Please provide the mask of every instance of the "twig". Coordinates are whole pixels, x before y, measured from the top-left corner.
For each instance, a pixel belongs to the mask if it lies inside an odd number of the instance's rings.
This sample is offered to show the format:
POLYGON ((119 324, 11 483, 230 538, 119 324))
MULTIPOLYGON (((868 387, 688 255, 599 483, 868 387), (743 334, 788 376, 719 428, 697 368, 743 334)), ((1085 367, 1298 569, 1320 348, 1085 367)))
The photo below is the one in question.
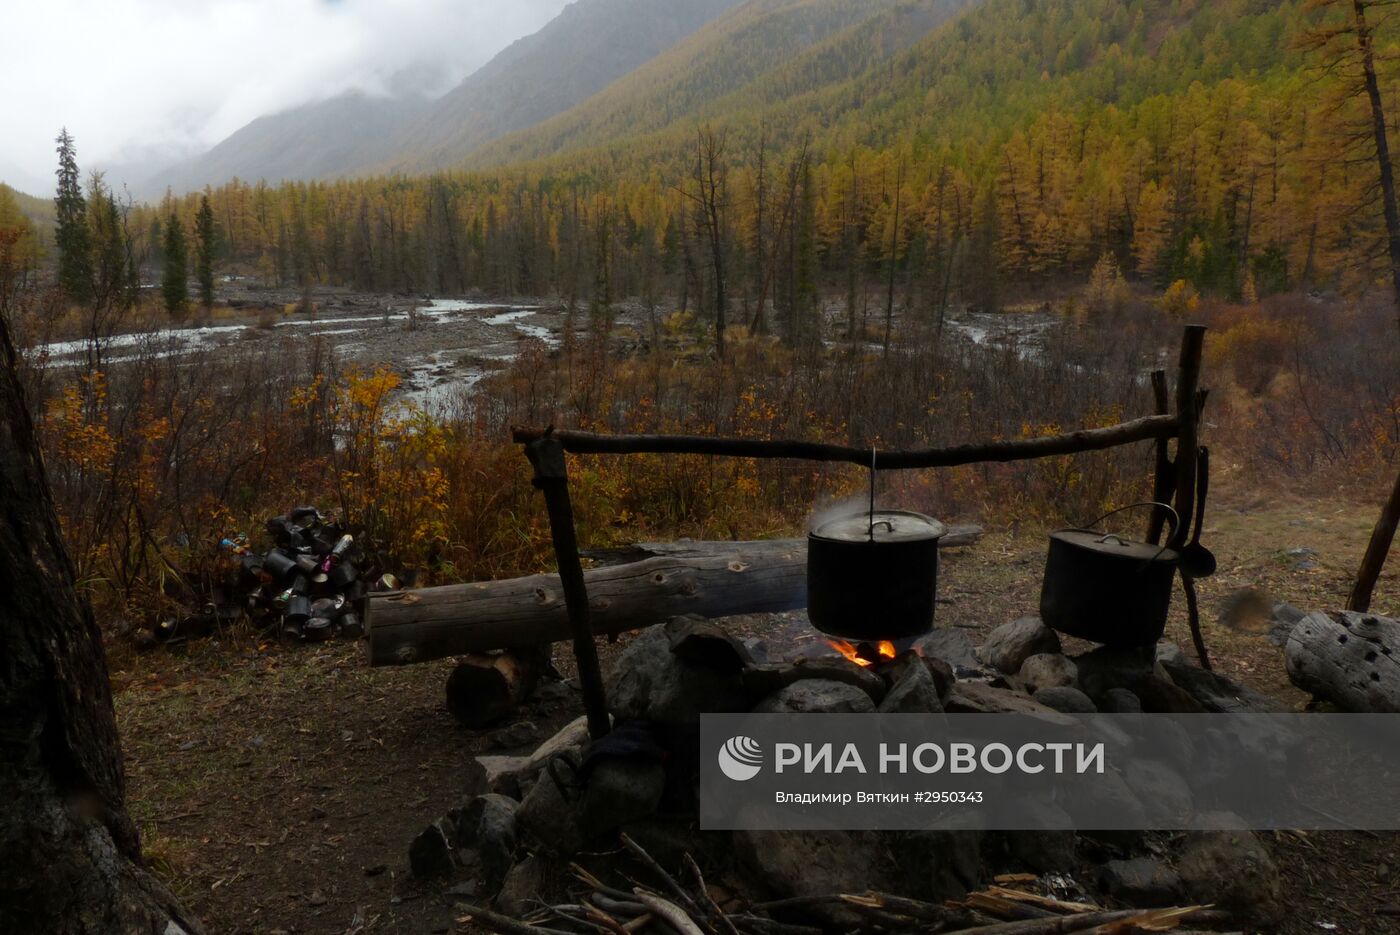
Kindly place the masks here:
POLYGON ((707 906, 710 914, 732 935, 739 935, 738 931, 728 917, 711 896, 699 866, 688 851, 683 855, 686 866, 694 878, 698 893, 701 899, 707 906))
POLYGON ((699 908, 692 896, 638 843, 625 833, 621 833, 620 838, 625 847, 630 851, 656 876, 665 883, 671 894, 680 900, 689 911, 696 914, 700 914, 699 908))
POLYGON ((705 935, 704 930, 679 906, 659 896, 654 895, 639 887, 636 891, 637 896, 654 916, 661 919, 679 935, 705 935))
POLYGON ((483 908, 467 904, 464 908, 466 912, 473 920, 494 931, 506 935, 574 935, 563 930, 530 925, 483 908))
POLYGON ((745 929, 764 935, 823 935, 823 929, 814 927, 781 922, 752 914, 740 913, 730 917, 745 929))
POLYGON ((1057 935, 1061 933, 1080 932, 1110 923, 1134 920, 1156 921, 1162 919, 1164 913, 1176 913, 1176 918, 1199 912, 1204 907, 1188 907, 1183 909, 1161 910, 1128 910, 1106 911, 1008 922, 962 930, 958 935, 1057 935))

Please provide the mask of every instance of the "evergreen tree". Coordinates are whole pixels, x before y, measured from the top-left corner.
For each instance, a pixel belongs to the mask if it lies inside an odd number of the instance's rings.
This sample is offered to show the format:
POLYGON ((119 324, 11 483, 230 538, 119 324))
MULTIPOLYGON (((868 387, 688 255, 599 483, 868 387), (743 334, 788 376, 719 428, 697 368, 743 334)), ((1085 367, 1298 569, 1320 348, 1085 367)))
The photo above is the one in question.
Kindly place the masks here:
POLYGON ((196 248, 196 277, 199 284, 201 304, 207 313, 212 307, 214 300, 214 264, 215 233, 213 213, 207 193, 202 196, 195 220, 196 248))
POLYGON ((85 199, 83 194, 73 138, 64 127, 57 139, 59 160, 57 193, 55 198, 56 214, 55 244, 58 250, 58 284, 69 299, 78 303, 86 303, 92 296, 92 261, 85 199))
POLYGON ((168 313, 176 318, 184 314, 188 300, 187 267, 187 253, 184 232, 179 218, 172 212, 165 223, 165 231, 163 247, 165 262, 162 283, 162 291, 165 307, 168 313))

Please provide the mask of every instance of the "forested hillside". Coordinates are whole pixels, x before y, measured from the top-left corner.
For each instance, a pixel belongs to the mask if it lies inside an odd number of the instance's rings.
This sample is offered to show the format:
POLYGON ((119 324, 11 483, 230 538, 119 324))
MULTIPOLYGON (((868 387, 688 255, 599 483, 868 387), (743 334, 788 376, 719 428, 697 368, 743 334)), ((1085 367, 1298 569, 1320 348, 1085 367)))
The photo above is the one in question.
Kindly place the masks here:
MULTIPOLYGON (((1336 140, 1348 137, 1353 104, 1334 105, 1337 75, 1312 70, 1294 42, 1309 21, 1301 1, 1085 0, 1075 3, 987 0, 936 26, 957 3, 875 1, 854 12, 848 3, 764 1, 741 6, 576 110, 490 150, 540 153, 535 161, 427 177, 221 187, 212 196, 228 260, 247 265, 271 281, 319 280, 444 293, 470 288, 586 299, 602 314, 617 297, 675 295, 706 307, 723 291, 743 322, 765 328, 770 307, 789 335, 803 331, 822 283, 843 288, 854 311, 858 284, 880 283, 881 302, 935 312, 957 302, 990 307, 1023 283, 1087 279, 1094 266, 1163 287, 1171 283, 1237 297, 1306 285, 1366 285, 1378 241, 1367 160, 1337 159, 1336 140)), ((195 201, 174 206, 190 218, 195 201)))

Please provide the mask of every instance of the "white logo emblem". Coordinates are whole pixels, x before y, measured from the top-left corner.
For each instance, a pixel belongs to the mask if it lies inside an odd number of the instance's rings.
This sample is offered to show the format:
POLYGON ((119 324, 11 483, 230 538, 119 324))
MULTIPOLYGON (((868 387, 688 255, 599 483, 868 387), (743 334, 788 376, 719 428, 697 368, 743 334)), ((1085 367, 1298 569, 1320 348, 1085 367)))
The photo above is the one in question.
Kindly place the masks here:
POLYGON ((739 782, 750 780, 760 772, 763 761, 762 749, 758 742, 746 736, 736 736, 727 741, 721 748, 718 755, 719 766, 726 777, 739 782))

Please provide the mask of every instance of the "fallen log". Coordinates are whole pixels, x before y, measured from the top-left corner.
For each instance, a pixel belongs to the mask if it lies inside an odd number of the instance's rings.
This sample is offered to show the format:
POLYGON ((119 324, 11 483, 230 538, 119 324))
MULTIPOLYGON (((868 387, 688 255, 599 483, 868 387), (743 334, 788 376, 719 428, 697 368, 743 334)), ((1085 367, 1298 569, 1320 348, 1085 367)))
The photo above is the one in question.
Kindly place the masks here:
MULTIPOLYGON (((756 542, 731 542, 683 539, 670 542, 640 543, 613 549, 582 550, 581 555, 603 566, 625 564, 663 556, 679 557, 716 554, 732 551, 737 547, 783 543, 785 547, 801 550, 805 556, 806 543, 805 539, 763 540, 756 542)), ((983 535, 983 527, 975 525, 955 525, 947 527, 947 533, 939 540, 940 549, 974 545, 983 535)))
POLYGON ((1400 621, 1374 615, 1345 611, 1337 613, 1312 613, 1302 619, 1292 630, 1285 645, 1286 667, 1291 681, 1298 687, 1349 712, 1400 713, 1400 621))
MULTIPOLYGON (((638 547, 641 559, 585 571, 593 631, 599 635, 614 635, 689 614, 710 618, 801 609, 806 606, 806 539, 747 542, 694 542, 638 547)), ((533 647, 572 638, 563 591, 557 575, 540 575, 523 578, 421 589, 373 596, 367 614, 369 661, 372 666, 415 664, 445 657, 533 647)), ((973 542, 981 530, 974 527, 954 527, 960 537, 946 544, 973 542)))

